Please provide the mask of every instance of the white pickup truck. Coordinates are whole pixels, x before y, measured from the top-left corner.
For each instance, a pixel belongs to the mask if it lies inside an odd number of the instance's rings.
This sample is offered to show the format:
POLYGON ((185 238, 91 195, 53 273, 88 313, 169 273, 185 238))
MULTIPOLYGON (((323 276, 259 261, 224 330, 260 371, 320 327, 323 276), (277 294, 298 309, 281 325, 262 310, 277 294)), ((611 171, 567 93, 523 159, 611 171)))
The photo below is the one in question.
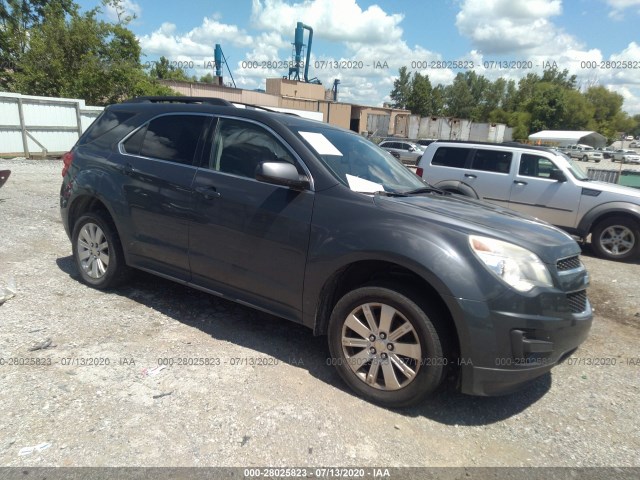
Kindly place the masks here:
POLYGON ((570 157, 583 161, 587 161, 592 160, 598 163, 603 159, 603 153, 594 149, 593 147, 586 145, 579 144, 575 145, 570 145, 566 147, 565 152, 570 157))

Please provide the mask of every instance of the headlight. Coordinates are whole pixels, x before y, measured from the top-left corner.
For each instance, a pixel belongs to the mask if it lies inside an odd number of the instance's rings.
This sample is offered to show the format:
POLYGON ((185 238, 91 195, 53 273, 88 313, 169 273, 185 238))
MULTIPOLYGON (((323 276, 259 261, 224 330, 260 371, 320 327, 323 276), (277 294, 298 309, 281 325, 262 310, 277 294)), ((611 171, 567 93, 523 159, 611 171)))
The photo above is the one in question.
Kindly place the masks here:
POLYGON ((490 238, 478 236, 470 236, 469 240, 472 250, 490 271, 501 280, 511 287, 520 292, 527 292, 538 286, 553 286, 552 280, 547 268, 538 256, 528 250, 510 243, 490 238))

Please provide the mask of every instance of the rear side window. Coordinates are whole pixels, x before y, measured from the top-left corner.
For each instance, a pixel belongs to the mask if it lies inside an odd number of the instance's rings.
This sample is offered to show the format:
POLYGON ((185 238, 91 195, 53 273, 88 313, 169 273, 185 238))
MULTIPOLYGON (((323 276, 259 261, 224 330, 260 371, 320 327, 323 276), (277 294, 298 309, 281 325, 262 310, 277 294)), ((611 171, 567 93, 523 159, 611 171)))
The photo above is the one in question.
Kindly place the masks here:
POLYGON ((476 150, 473 157, 471 165, 472 169, 506 174, 509 173, 513 156, 511 152, 488 150, 476 150))
POLYGON ((432 165, 445 166, 455 168, 465 168, 467 158, 472 149, 467 148, 445 147, 439 147, 436 151, 431 163, 432 165))
POLYGON ((147 127, 142 129, 128 139, 123 145, 127 153, 137 154, 138 149, 141 156, 164 160, 182 164, 192 164, 195 152, 204 127, 210 120, 209 116, 196 115, 167 115, 152 120, 147 127))

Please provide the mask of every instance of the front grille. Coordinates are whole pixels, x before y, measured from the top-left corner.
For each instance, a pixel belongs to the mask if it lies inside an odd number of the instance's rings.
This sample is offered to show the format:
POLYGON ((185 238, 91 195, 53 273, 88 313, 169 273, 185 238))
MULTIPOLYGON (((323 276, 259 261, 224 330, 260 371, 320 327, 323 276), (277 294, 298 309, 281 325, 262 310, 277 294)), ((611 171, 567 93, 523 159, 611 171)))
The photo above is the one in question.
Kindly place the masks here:
POLYGON ((581 267, 581 263, 578 255, 571 257, 565 258, 557 261, 557 271, 565 271, 570 270, 577 269, 581 267))
POLYGON ((572 313, 581 313, 585 311, 587 307, 587 297, 586 290, 581 291, 567 294, 567 299, 572 313))

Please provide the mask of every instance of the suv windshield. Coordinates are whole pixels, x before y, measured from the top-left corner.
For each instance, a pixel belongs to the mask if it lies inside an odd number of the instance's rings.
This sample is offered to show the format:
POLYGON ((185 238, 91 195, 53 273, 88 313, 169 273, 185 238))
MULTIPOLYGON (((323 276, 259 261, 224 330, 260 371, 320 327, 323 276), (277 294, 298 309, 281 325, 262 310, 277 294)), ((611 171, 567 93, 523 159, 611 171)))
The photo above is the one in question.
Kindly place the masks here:
POLYGON ((584 181, 589 179, 587 173, 583 169, 583 167, 567 155, 561 152, 554 152, 558 158, 559 157, 566 162, 567 168, 572 175, 578 180, 584 181))
POLYGON ((373 143, 359 135, 330 128, 304 126, 294 132, 303 140, 334 175, 340 181, 354 191, 365 193, 372 193, 380 191, 400 193, 419 189, 429 185, 405 167, 390 154, 373 143))

